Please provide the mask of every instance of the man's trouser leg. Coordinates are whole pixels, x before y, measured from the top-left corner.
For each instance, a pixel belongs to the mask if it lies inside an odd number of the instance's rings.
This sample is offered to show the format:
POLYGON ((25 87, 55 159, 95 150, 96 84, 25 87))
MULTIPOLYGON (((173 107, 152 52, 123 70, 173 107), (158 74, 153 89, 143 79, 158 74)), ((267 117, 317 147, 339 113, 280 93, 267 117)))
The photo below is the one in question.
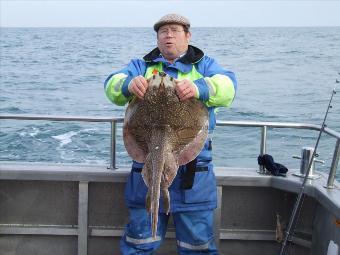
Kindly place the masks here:
POLYGON ((123 255, 142 254, 149 255, 159 247, 165 235, 169 216, 163 213, 159 213, 158 219, 158 223, 156 239, 152 239, 151 226, 151 215, 147 213, 146 208, 129 208, 129 222, 126 226, 124 235, 122 237, 120 242, 120 246, 121 254, 123 255))
POLYGON ((191 211, 187 212, 173 213, 173 217, 176 231, 177 247, 178 253, 181 255, 192 255, 205 254, 214 255, 218 254, 214 240, 214 235, 213 233, 214 227, 213 223, 214 219, 214 210, 207 210, 205 211, 191 211))

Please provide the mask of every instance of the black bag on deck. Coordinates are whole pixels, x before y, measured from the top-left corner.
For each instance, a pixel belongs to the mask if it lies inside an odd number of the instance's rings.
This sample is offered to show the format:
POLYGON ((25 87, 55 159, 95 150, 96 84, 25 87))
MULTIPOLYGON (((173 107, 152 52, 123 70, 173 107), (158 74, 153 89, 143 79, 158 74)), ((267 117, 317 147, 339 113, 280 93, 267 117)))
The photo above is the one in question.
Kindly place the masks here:
POLYGON ((277 176, 286 176, 288 169, 283 165, 275 162, 272 156, 268 154, 266 154, 258 156, 258 164, 264 166, 272 175, 277 176))

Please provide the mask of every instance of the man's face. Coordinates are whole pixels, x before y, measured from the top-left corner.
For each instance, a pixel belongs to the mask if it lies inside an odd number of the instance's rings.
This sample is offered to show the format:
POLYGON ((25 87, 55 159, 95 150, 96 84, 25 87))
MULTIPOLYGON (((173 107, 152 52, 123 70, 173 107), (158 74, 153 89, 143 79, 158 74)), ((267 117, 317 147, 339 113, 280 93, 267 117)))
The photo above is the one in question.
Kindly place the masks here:
POLYGON ((183 25, 173 24, 168 24, 160 27, 157 33, 157 41, 158 47, 163 56, 168 60, 171 61, 177 58, 182 54, 187 51, 189 42, 191 37, 190 32, 185 32, 183 25))

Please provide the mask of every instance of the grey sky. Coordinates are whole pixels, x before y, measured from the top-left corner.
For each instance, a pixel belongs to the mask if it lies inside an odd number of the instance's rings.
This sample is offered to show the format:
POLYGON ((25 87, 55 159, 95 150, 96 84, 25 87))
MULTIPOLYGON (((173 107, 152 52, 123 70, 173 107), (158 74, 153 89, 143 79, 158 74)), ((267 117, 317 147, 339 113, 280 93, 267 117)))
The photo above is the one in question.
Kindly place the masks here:
POLYGON ((8 1, 0 0, 0 25, 4 27, 48 27, 52 26, 63 27, 130 27, 150 27, 163 15, 169 13, 179 13, 189 18, 193 27, 238 26, 340 26, 340 1, 227 1, 121 1, 28 1, 8 1))

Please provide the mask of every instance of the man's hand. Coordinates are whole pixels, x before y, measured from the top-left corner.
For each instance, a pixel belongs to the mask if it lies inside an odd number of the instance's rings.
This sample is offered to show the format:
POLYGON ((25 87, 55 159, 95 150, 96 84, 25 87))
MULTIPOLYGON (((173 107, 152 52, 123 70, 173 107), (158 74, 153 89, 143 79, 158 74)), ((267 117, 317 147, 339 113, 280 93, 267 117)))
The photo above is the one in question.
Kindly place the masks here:
POLYGON ((130 83, 128 88, 129 92, 135 95, 139 98, 142 99, 144 99, 144 96, 148 87, 148 83, 146 79, 142 76, 141 75, 132 79, 130 83))
POLYGON ((183 101, 197 96, 197 89, 193 82, 187 79, 183 79, 185 80, 177 81, 176 80, 176 85, 175 89, 180 101, 183 101))

